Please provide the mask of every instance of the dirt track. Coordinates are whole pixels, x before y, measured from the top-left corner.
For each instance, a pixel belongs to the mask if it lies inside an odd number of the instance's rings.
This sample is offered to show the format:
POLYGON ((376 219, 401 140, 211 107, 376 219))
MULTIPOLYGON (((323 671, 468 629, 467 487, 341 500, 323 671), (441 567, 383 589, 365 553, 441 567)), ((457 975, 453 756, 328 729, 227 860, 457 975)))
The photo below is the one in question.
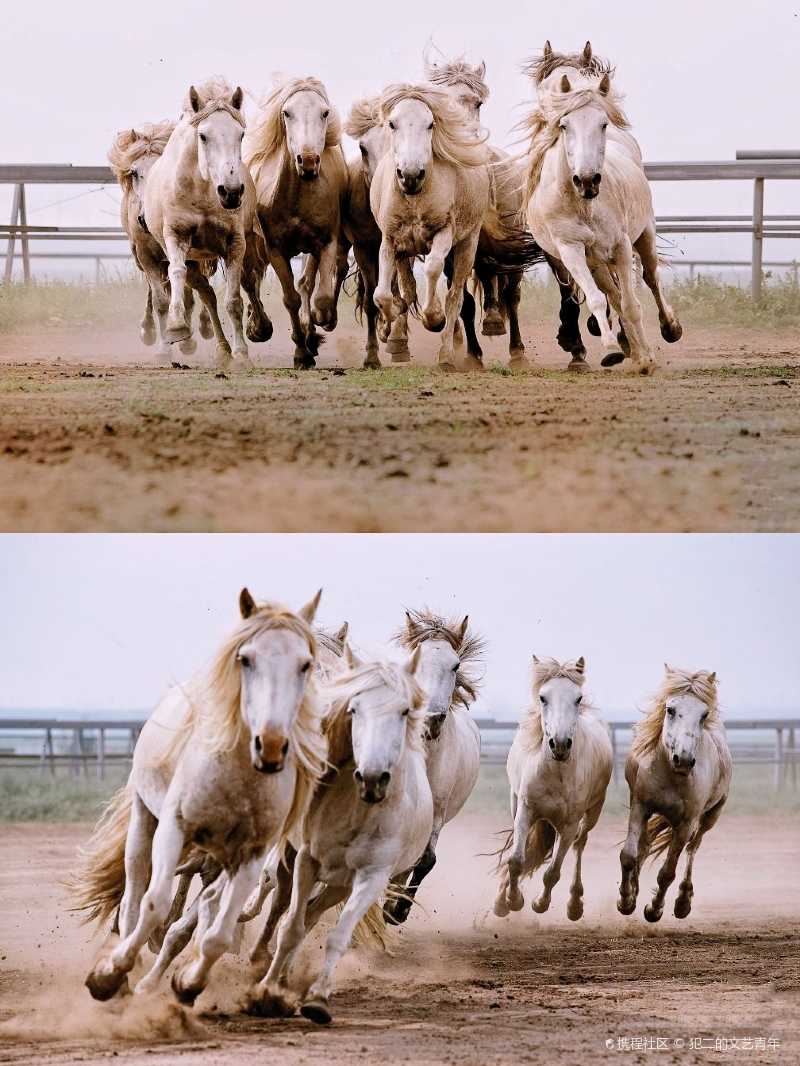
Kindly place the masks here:
MULTIPOLYGON (((0 337, 0 528, 5 530, 534 531, 800 530, 800 344, 794 333, 687 329, 687 340, 658 350, 661 368, 652 379, 617 370, 576 376, 564 372, 564 356, 549 341, 553 323, 527 323, 537 338, 536 371, 521 374, 439 375, 429 369, 436 339, 416 326, 412 342, 419 365, 369 373, 359 370, 363 335, 344 321, 324 348, 320 371, 301 374, 271 369, 291 362, 279 320, 275 340, 253 351, 261 370, 220 380, 211 369, 163 370, 147 365, 152 353, 139 346, 132 323, 124 331, 48 332, 0 337)), ((486 341, 486 363, 507 362, 503 338, 486 341)), ((192 364, 208 364, 204 341, 192 364)))
MULTIPOLYGON (((492 847, 498 819, 472 815, 447 828, 440 843, 440 861, 420 897, 428 913, 417 912, 398 940, 393 958, 348 955, 341 965, 334 1000, 335 1024, 323 1030, 298 1017, 285 1021, 257 1020, 236 1009, 245 987, 245 965, 233 959, 223 960, 193 1016, 174 1005, 169 994, 113 1005, 94 1004, 80 985, 94 951, 72 917, 64 914, 57 882, 67 868, 86 827, 0 826, 2 910, 0 914, 0 1063, 122 1062, 155 1066, 277 1061, 286 1064, 377 1062, 486 1064, 541 1062, 562 1064, 653 1061, 686 1064, 727 1061, 796 1063, 800 1057, 800 970, 797 952, 797 885, 800 878, 800 843, 794 818, 732 816, 705 840, 695 868, 695 909, 684 923, 671 917, 671 899, 659 926, 618 916, 614 908, 620 818, 603 818, 589 844, 585 858, 586 917, 576 925, 565 920, 566 882, 557 886, 551 911, 537 919, 529 909, 500 922, 489 914, 494 884, 487 871, 489 860, 475 855, 492 847), (774 1049, 711 1051, 715 1038, 779 1041, 774 1049), (634 1051, 625 1040, 666 1039, 669 1051, 634 1051), (691 1040, 703 1039, 702 1050, 690 1047, 691 1040)), ((306 973, 313 973, 320 947, 315 942, 306 954, 306 973)), ((649 867, 643 878, 643 903, 655 879, 649 867)))

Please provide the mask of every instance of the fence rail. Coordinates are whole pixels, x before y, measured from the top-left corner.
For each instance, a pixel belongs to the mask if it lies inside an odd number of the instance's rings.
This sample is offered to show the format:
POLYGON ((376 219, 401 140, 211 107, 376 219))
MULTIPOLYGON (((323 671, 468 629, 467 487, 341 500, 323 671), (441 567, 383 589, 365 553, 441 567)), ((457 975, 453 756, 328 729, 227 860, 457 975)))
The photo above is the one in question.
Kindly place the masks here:
MULTIPOLYGON (((110 765, 128 765, 145 719, 138 717, 123 719, 103 718, 61 719, 54 717, 7 717, 0 720, 0 767, 27 767, 54 774, 60 766, 75 774, 87 775, 91 772, 103 779, 110 765)), ((769 719, 731 719, 725 722, 735 762, 774 766, 774 782, 776 789, 790 783, 796 788, 800 755, 797 739, 800 728, 800 718, 773 718, 769 719), (773 733, 772 741, 764 742, 745 737, 747 733, 773 733)), ((485 763, 496 764, 505 761, 517 721, 476 718, 482 739, 482 758, 485 763)), ((628 750, 632 722, 616 720, 609 722, 615 760, 615 774, 619 772, 628 750)))
MULTIPOLYGON (((764 264, 763 243, 765 239, 800 239, 800 216, 764 216, 764 187, 767 180, 800 180, 800 151, 790 150, 763 151, 737 150, 736 160, 714 161, 658 162, 645 163, 645 170, 650 181, 747 181, 753 183, 753 210, 750 216, 687 215, 657 218, 658 232, 678 234, 713 234, 740 233, 752 235, 751 274, 751 291, 754 299, 760 299, 764 264)), ((116 181, 108 166, 77 166, 69 164, 0 164, 0 184, 14 185, 10 224, 0 226, 0 238, 6 240, 4 280, 9 284, 13 274, 16 240, 20 240, 23 277, 26 283, 30 280, 30 259, 29 242, 41 240, 93 241, 126 239, 119 227, 57 227, 29 226, 27 220, 26 186, 34 184, 66 184, 105 185, 116 181)))

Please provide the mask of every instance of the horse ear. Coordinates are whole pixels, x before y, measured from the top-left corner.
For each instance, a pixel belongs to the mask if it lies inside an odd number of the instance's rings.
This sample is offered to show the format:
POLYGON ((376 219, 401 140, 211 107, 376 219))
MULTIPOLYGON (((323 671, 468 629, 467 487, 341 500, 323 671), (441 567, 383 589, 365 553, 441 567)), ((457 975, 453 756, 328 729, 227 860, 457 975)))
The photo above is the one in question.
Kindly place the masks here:
POLYGON ((543 58, 547 60, 551 58, 553 51, 550 41, 546 40, 544 45, 543 52, 543 58))
POLYGON ((459 647, 463 642, 468 628, 469 622, 469 616, 466 614, 458 631, 458 637, 459 647))
POLYGON ((235 90, 231 98, 231 106, 236 110, 240 110, 243 102, 243 90, 239 85, 235 90))
POLYGON ((406 623, 406 630, 408 638, 414 638, 418 631, 418 627, 416 623, 408 610, 405 611, 406 623))
POLYGON ((582 674, 585 672, 585 660, 583 656, 580 656, 575 663, 575 667, 578 672, 582 674))
POLYGON ((132 127, 130 131, 130 136, 132 141, 136 141, 140 139, 138 132, 132 127))
POLYGON ((200 100, 196 88, 192 85, 189 90, 189 98, 193 111, 196 113, 200 111, 200 100))
POLYGON ((347 642, 344 646, 344 657, 349 669, 353 670, 361 665, 361 660, 356 655, 349 644, 347 642))
POLYGON ((598 86, 598 92, 603 96, 607 95, 610 89, 610 78, 608 73, 605 73, 602 78, 598 86))
POLYGON ((591 42, 587 41, 583 50, 582 55, 582 61, 584 66, 588 66, 591 64, 593 55, 592 50, 591 42))
POLYGON ((485 77, 486 71, 486 64, 483 59, 475 68, 475 73, 482 81, 485 77))
POLYGON ((240 612, 243 619, 249 618, 256 610, 256 604, 248 589, 245 587, 240 591, 239 602, 240 612))
POLYGON ((560 88, 562 93, 567 93, 571 91, 571 85, 568 77, 565 73, 562 77, 560 84, 560 88))
POLYGON ((415 675, 418 667, 421 651, 421 644, 414 651, 406 663, 405 668, 410 675, 415 675))
POLYGON ((343 643, 346 639, 348 632, 349 628, 349 624, 346 620, 335 634, 335 638, 339 643, 343 643))
POLYGON ((716 671, 712 671, 708 677, 708 682, 711 684, 715 684, 717 680, 717 676, 716 671))
POLYGON ((310 624, 314 621, 323 590, 320 588, 313 599, 298 611, 299 616, 306 622, 310 624))
POLYGON ((536 654, 532 654, 532 660, 535 665, 538 665, 540 662, 540 660, 536 654))
POLYGON ((673 668, 670 664, 665 661, 664 664, 665 673, 669 674, 674 673, 674 669, 673 668))

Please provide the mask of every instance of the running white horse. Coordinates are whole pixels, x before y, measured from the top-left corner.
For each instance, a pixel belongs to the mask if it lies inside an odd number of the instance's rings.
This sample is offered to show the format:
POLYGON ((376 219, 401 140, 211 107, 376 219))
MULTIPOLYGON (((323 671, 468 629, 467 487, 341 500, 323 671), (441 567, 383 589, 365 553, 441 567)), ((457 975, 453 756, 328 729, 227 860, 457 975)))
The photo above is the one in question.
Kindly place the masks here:
POLYGON ((417 650, 405 665, 374 662, 361 665, 339 678, 332 687, 333 708, 324 721, 332 769, 314 795, 295 860, 290 908, 280 922, 276 952, 268 971, 253 995, 252 1010, 266 1014, 292 1013, 287 974, 303 938, 327 909, 345 900, 344 907, 327 938, 323 966, 303 998, 300 1010, 305 1017, 320 1024, 331 1021, 330 998, 334 969, 350 943, 357 926, 379 906, 391 880, 411 871, 430 838, 433 814, 422 733, 425 719, 424 693, 415 677, 420 654, 417 650))
MULTIPOLYGON (((122 225, 128 237, 134 261, 147 280, 149 273, 161 272, 164 283, 167 282, 167 260, 161 247, 148 231, 144 220, 143 195, 148 174, 156 160, 160 157, 175 126, 174 122, 164 121, 159 123, 145 123, 135 129, 128 128, 118 133, 108 153, 108 161, 122 191, 120 213, 122 225)), ((166 313, 163 307, 154 320, 153 307, 153 291, 148 280, 145 312, 140 325, 140 336, 143 343, 149 346, 158 342, 156 354, 160 362, 170 364, 173 360, 171 347, 166 338, 166 313)), ((207 308, 203 307, 200 314, 199 327, 201 335, 206 338, 214 336, 207 308)), ((198 347, 192 337, 179 342, 181 354, 191 355, 198 347)), ((193 302, 191 283, 186 298, 187 320, 190 324, 193 302)))
POLYGON ((485 646, 483 640, 469 629, 469 618, 465 617, 461 622, 449 621, 426 610, 406 612, 406 624, 394 639, 403 647, 413 651, 418 648, 420 656, 417 677, 426 693, 425 722, 426 765, 433 801, 433 826, 430 840, 405 884, 394 885, 402 890, 384 909, 387 919, 396 925, 406 920, 421 883, 435 865, 438 839, 443 826, 452 820, 463 807, 477 783, 480 766, 480 732, 469 712, 469 706, 476 699, 478 682, 474 670, 481 664, 485 646))
MULTIPOLYGON (((185 100, 183 113, 160 158, 152 166, 144 191, 144 216, 147 229, 163 248, 169 262, 170 293, 166 325, 166 339, 173 342, 188 337, 184 304, 188 262, 224 262, 226 273, 225 307, 234 331, 233 356, 239 367, 251 366, 243 329, 242 285, 249 296, 248 337, 254 341, 266 341, 272 334, 272 325, 262 305, 259 288, 265 266, 266 248, 256 212, 255 187, 240 155, 245 126, 241 110, 243 97, 242 88, 232 89, 224 80, 213 78, 197 87, 191 86, 185 100)), ((197 291, 209 310, 217 342, 217 364, 224 369, 231 364, 231 349, 216 315, 216 300, 212 308, 202 287, 197 291)), ((158 297, 158 311, 166 306, 167 296, 159 275, 147 274, 158 297)))
POLYGON ((95 999, 109 999, 127 984, 127 976, 151 934, 168 916, 176 867, 190 848, 207 853, 223 867, 214 896, 200 912, 197 956, 173 976, 173 989, 182 1002, 193 1002, 206 985, 212 965, 230 947, 242 907, 257 882, 268 850, 295 830, 305 816, 311 795, 325 764, 325 744, 320 727, 321 708, 313 670, 318 655, 312 624, 320 594, 296 614, 273 604, 257 605, 245 588, 240 595, 241 622, 221 648, 207 672, 169 693, 146 723, 139 738, 128 783, 110 803, 83 855, 83 863, 72 884, 77 908, 102 921, 118 909, 119 939, 106 946, 87 979, 87 986, 95 999))
POLYGON ((622 874, 618 911, 629 916, 636 908, 641 866, 648 855, 668 854, 657 876, 657 888, 651 902, 644 907, 645 919, 656 923, 662 916, 666 892, 674 880, 681 852, 686 848, 687 856, 685 871, 674 906, 675 917, 684 918, 690 914, 693 894, 692 871, 694 858, 705 833, 716 824, 727 798, 733 765, 719 709, 715 673, 703 670, 693 673, 665 665, 665 677, 645 716, 635 727, 633 742, 624 773, 630 790, 630 809, 627 838, 620 855, 622 874))
POLYGON ((256 185, 258 210, 267 244, 269 260, 281 284, 284 304, 290 314, 292 338, 295 344, 295 367, 313 368, 321 340, 314 327, 331 330, 336 326, 338 292, 347 269, 346 250, 341 247, 341 215, 348 184, 348 172, 340 144, 342 125, 323 84, 316 77, 285 79, 264 99, 245 139, 244 155, 256 185), (301 281, 296 286, 290 259, 304 252, 308 257, 301 281))
POLYGON ((575 866, 567 910, 568 919, 579 920, 583 913, 583 885, 581 879, 581 861, 588 835, 600 816, 612 771, 613 757, 608 728, 591 706, 583 701, 584 658, 561 663, 552 658, 538 659, 534 655, 533 684, 534 704, 517 730, 507 761, 514 826, 501 852, 502 877, 493 910, 500 918, 523 907, 524 901, 518 882, 551 859, 544 873, 542 894, 531 905, 538 914, 549 909, 553 887, 560 879, 562 863, 570 846, 574 846, 575 866))
POLYGON ((659 283, 655 220, 651 193, 636 142, 626 133, 629 126, 607 70, 599 79, 585 69, 563 73, 555 91, 549 82, 540 91, 540 101, 527 122, 530 135, 526 214, 531 232, 548 255, 561 264, 584 295, 598 326, 604 351, 602 366, 612 366, 625 358, 621 343, 614 335, 607 318, 607 299, 621 319, 634 365, 645 373, 655 364, 645 336, 633 265, 634 249, 642 260, 644 278, 656 296, 664 339, 677 340, 681 331, 676 315, 663 296, 659 283))

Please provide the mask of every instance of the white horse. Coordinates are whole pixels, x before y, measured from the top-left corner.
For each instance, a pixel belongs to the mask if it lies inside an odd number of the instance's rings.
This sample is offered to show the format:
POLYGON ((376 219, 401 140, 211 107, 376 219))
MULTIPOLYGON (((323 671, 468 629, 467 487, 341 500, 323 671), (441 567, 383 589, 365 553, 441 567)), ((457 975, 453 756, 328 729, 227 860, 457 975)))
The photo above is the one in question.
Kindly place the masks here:
POLYGON ((358 926, 378 905, 392 880, 412 869, 430 838, 433 815, 431 793, 426 772, 422 731, 424 724, 424 694, 415 677, 420 654, 416 651, 404 666, 385 663, 366 663, 337 679, 330 692, 335 705, 324 721, 332 770, 316 792, 304 825, 294 868, 290 908, 280 922, 276 953, 265 977, 255 990, 251 1009, 264 1014, 291 1013, 287 973, 305 935, 327 909, 345 900, 344 907, 326 941, 323 967, 303 998, 301 1014, 323 1025, 331 1020, 329 1000, 334 970, 358 926), (315 886, 323 885, 312 899, 315 886))
POLYGON ((476 697, 478 682, 471 669, 481 662, 485 645, 481 638, 469 630, 469 620, 466 616, 460 623, 450 622, 426 610, 406 612, 406 625, 394 638, 400 645, 413 651, 419 649, 420 657, 417 676, 426 694, 425 742, 427 771, 433 799, 433 828, 428 844, 396 899, 388 902, 385 908, 386 918, 396 925, 405 921, 421 883, 435 865, 438 839, 443 826, 452 820, 463 807, 477 783, 480 766, 480 731, 469 713, 469 707, 476 697))
POLYGON ((636 908, 641 865, 648 855, 668 854, 657 876, 657 890, 643 912, 649 922, 657 922, 662 916, 666 892, 674 880, 681 851, 687 850, 686 868, 674 906, 674 915, 682 919, 690 913, 693 893, 692 872, 694 858, 705 833, 716 823, 727 799, 732 771, 731 757, 719 711, 715 673, 706 671, 690 672, 665 665, 665 677, 644 718, 636 726, 631 750, 626 762, 625 775, 630 791, 630 809, 627 838, 620 855, 622 874, 618 911, 629 916, 636 908))
POLYGON ((105 919, 118 908, 119 939, 103 952, 85 982, 95 999, 109 999, 123 987, 143 945, 168 915, 175 871, 189 847, 210 854, 223 868, 200 909, 197 956, 173 976, 173 988, 180 1000, 192 1003, 206 985, 212 965, 230 946, 243 905, 257 882, 267 850, 290 834, 304 817, 309 799, 325 764, 325 745, 320 728, 321 709, 314 676, 318 645, 311 627, 320 593, 297 614, 271 604, 257 606, 245 588, 240 595, 241 622, 218 653, 207 674, 168 694, 145 725, 138 740, 128 783, 111 802, 84 852, 82 868, 72 884, 77 906, 92 918, 105 919))
MULTIPOLYGON (((188 336, 184 303, 188 261, 223 261, 226 269, 226 310, 234 330, 233 356, 239 367, 251 367, 243 329, 243 303, 239 286, 244 286, 250 301, 247 335, 255 342, 270 338, 273 328, 261 301, 259 288, 266 258, 266 248, 256 212, 255 188, 240 155, 245 126, 241 111, 243 96, 241 88, 233 89, 221 79, 211 79, 198 87, 191 86, 185 100, 183 113, 162 154, 151 169, 144 193, 144 215, 147 229, 164 249, 169 265, 170 294, 166 325, 166 340, 175 342, 188 336)), ((217 343, 217 364, 225 370, 231 364, 231 350, 214 308, 205 300, 203 288, 198 290, 211 316, 217 343)), ((158 295, 159 310, 166 305, 166 293, 159 277, 151 277, 151 286, 158 295)))
POLYGON ((526 211, 529 227, 544 251, 565 269, 583 292, 600 333, 604 354, 601 365, 611 367, 625 358, 620 341, 614 336, 606 315, 607 299, 620 317, 634 365, 645 373, 655 364, 644 333, 633 265, 634 248, 642 260, 644 278, 656 297, 664 339, 677 340, 682 329, 673 310, 664 298, 659 283, 654 210, 651 193, 636 142, 627 134, 628 124, 607 72, 597 79, 583 69, 562 73, 556 92, 550 83, 540 90, 541 97, 528 122, 531 138, 529 155, 526 211))
POLYGON ((493 910, 500 918, 523 907, 524 900, 518 884, 521 877, 529 876, 552 856, 543 876, 543 893, 531 904, 537 913, 544 913, 550 906, 552 890, 560 878, 562 863, 571 845, 575 850, 575 867, 567 910, 568 919, 579 920, 583 913, 583 885, 581 879, 581 861, 588 835, 600 816, 614 763, 608 728, 592 707, 583 702, 584 658, 562 663, 550 658, 538 659, 534 656, 533 685, 534 703, 515 735, 507 762, 514 826, 501 853, 501 867, 505 865, 493 910), (504 864, 503 856, 510 847, 510 853, 504 864))

